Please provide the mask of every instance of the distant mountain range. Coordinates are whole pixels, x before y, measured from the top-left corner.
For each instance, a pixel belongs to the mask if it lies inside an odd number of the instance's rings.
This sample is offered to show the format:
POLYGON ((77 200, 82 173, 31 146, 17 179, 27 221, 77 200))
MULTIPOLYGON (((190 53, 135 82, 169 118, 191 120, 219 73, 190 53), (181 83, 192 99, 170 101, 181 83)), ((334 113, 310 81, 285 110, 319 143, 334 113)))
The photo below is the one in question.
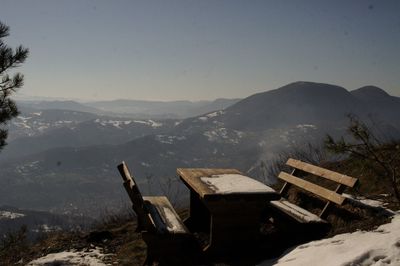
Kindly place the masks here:
POLYGON ((118 144, 140 137, 151 134, 163 133, 171 129, 179 120, 166 119, 162 120, 120 118, 116 117, 103 116, 89 113, 65 110, 47 110, 26 112, 26 109, 23 113, 11 122, 8 143, 0 155, 0 161, 36 153, 53 148, 64 147, 81 147, 93 145, 118 144))
MULTIPOLYGON (((67 126, 61 128, 64 133, 58 133, 58 129, 30 139, 26 137, 22 146, 28 146, 30 141, 40 147, 47 147, 36 153, 24 152, 24 155, 0 162, 0 167, 3 176, 0 180, 0 201, 11 205, 54 210, 60 212, 66 211, 70 205, 90 212, 97 211, 98 205, 117 206, 126 200, 115 166, 124 159, 131 168, 143 190, 164 193, 169 181, 175 178, 176 167, 224 167, 237 168, 251 176, 261 178, 256 173, 261 161, 270 160, 284 150, 299 146, 307 142, 318 143, 327 133, 337 136, 344 134, 348 122, 345 115, 352 113, 366 121, 373 120, 375 124, 385 129, 385 134, 395 137, 400 137, 400 98, 389 95, 380 88, 369 86, 352 91, 333 85, 308 82, 296 82, 271 91, 255 94, 237 102, 230 106, 182 120, 172 120, 168 123, 160 120, 144 120, 149 126, 141 127, 131 120, 129 124, 122 119, 109 122, 111 130, 102 133, 104 118, 95 117, 75 124, 73 130, 67 126), (51 141, 66 144, 49 149, 46 142, 54 132, 55 136, 51 141), (162 123, 166 127, 154 127, 153 123, 162 123), (94 139, 100 140, 94 146, 90 145, 94 139), (75 142, 78 137, 82 138, 83 142, 75 142)), ((93 108, 101 108, 99 104, 93 108)))
POLYGON ((187 101, 153 101, 131 100, 122 100, 104 101, 80 103, 73 101, 31 101, 23 100, 17 101, 20 106, 25 109, 46 110, 51 109, 66 110, 70 110, 82 112, 87 112, 102 115, 137 118, 160 119, 180 119, 190 117, 217 110, 223 109, 239 101, 241 99, 217 99, 213 101, 199 101, 195 102, 187 101))

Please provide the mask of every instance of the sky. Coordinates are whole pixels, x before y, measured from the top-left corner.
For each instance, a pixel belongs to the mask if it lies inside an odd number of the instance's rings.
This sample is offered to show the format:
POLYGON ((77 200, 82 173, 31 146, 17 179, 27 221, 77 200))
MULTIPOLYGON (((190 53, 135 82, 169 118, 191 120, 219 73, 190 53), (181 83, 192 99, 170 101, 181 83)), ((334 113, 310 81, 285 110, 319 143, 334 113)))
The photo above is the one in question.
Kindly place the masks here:
POLYGON ((25 86, 17 93, 25 95, 68 98, 87 100, 134 99, 147 100, 211 100, 217 98, 242 98, 258 92, 274 89, 296 81, 311 81, 335 84, 351 90, 367 85, 375 85, 396 96, 400 96, 400 1, 314 0, 239 1, 233 0, 172 0, 148 1, 56 0, 0 0, 0 21, 10 26, 10 36, 4 41, 12 47, 21 44, 30 49, 30 55, 25 64, 17 70, 25 74, 25 86))

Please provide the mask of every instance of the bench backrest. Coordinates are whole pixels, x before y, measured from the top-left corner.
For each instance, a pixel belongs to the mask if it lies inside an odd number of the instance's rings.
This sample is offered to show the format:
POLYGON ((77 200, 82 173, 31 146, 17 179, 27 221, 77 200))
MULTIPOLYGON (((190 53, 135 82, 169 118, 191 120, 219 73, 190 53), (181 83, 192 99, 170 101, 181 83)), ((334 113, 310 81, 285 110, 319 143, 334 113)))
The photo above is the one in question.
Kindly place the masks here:
POLYGON ((125 162, 120 163, 117 167, 120 173, 124 182, 123 184, 132 202, 132 207, 138 218, 138 226, 137 231, 144 229, 149 230, 149 225, 154 225, 154 222, 146 209, 144 200, 142 195, 138 187, 125 162))
POLYGON ((290 158, 289 158, 286 164, 292 167, 312 174, 335 182, 344 185, 348 187, 354 187, 358 181, 358 179, 326 169, 307 163, 297 160, 290 158))
POLYGON ((290 185, 294 185, 305 190, 310 192, 328 201, 319 216, 323 217, 331 202, 341 205, 343 204, 346 198, 341 195, 345 188, 348 187, 352 188, 358 183, 358 179, 329 170, 316 166, 297 160, 290 158, 286 164, 294 168, 291 174, 283 172, 279 174, 278 178, 286 182, 279 193, 283 194, 286 192, 290 185), (334 191, 318 185, 303 179, 295 176, 298 170, 309 173, 313 175, 327 179, 336 182, 338 185, 334 191))

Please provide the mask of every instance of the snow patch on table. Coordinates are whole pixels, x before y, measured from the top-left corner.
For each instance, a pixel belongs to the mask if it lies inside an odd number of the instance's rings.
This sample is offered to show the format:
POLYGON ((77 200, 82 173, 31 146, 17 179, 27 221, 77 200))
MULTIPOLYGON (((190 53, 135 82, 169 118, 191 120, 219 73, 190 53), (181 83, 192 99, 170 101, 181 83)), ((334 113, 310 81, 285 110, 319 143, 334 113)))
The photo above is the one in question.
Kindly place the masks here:
POLYGON ((237 174, 223 174, 219 175, 213 175, 210 177, 200 177, 201 181, 208 185, 210 188, 216 192, 225 194, 236 193, 263 193, 267 192, 276 193, 275 190, 258 181, 246 176, 241 175, 237 174))
POLYGON ((28 266, 51 265, 81 265, 96 266, 100 266, 107 265, 102 260, 112 255, 110 254, 103 254, 101 248, 95 248, 87 251, 78 251, 74 250, 70 251, 65 251, 57 253, 52 253, 45 256, 32 261, 27 264, 28 266))
POLYGON ((321 265, 328 266, 351 265, 365 266, 368 265, 400 265, 400 214, 398 211, 390 223, 382 225, 373 231, 359 231, 351 233, 337 235, 331 238, 311 242, 298 246, 276 261, 264 261, 260 266, 274 265, 285 266, 298 266, 321 265))

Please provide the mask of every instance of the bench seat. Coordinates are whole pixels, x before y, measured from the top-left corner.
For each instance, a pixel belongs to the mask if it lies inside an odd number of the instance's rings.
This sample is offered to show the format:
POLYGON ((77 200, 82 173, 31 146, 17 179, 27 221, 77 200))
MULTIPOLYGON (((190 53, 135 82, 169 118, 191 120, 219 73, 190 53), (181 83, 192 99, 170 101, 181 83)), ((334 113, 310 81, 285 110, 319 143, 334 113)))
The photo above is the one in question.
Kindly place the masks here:
POLYGON ((184 224, 182 220, 176 212, 167 197, 163 196, 145 196, 143 198, 145 206, 148 211, 155 228, 157 231, 157 233, 164 234, 191 234, 187 228, 184 224))
POLYGON ((271 201, 270 204, 275 208, 283 213, 288 215, 292 218, 301 223, 326 223, 328 222, 323 219, 322 219, 316 215, 294 204, 283 198, 277 201, 271 201))

